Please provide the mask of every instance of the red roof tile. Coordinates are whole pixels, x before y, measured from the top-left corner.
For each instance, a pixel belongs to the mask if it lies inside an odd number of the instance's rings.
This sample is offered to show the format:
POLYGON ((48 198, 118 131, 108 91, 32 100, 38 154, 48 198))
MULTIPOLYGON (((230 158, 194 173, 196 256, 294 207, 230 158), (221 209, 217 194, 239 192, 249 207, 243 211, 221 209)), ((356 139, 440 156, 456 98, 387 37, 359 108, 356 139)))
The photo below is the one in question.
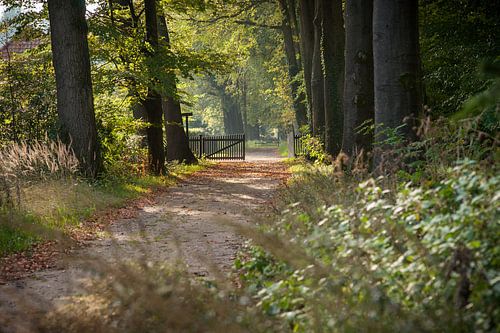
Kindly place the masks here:
POLYGON ((22 53, 26 51, 34 48, 41 44, 40 40, 34 39, 36 40, 25 41, 19 40, 21 41, 13 40, 15 41, 10 41, 0 48, 0 54, 1 58, 6 59, 8 59, 11 54, 18 53, 22 53))

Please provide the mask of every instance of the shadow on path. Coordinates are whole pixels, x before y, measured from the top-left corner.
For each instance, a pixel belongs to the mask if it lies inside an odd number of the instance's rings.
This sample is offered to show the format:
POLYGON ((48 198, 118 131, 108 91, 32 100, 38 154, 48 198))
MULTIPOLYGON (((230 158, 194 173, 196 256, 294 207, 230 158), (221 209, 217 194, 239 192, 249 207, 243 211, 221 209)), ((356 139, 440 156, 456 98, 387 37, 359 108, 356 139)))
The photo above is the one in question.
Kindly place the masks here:
POLYGON ((136 217, 114 221, 107 230, 107 236, 90 242, 61 262, 60 268, 38 272, 29 278, 12 282, 0 287, 0 326, 6 331, 18 331, 17 327, 19 323, 12 319, 27 311, 19 302, 28 299, 36 299, 51 306, 64 305, 72 295, 85 293, 93 274, 88 268, 88 263, 97 262, 110 263, 124 261, 147 261, 177 265, 184 265, 188 272, 194 275, 211 278, 222 277, 230 272, 234 259, 244 240, 235 227, 247 226, 253 224, 264 213, 276 189, 288 176, 286 168, 277 154, 277 149, 262 148, 250 151, 246 162, 227 162, 219 163, 199 172, 163 193, 159 194, 154 203, 141 209, 136 217))

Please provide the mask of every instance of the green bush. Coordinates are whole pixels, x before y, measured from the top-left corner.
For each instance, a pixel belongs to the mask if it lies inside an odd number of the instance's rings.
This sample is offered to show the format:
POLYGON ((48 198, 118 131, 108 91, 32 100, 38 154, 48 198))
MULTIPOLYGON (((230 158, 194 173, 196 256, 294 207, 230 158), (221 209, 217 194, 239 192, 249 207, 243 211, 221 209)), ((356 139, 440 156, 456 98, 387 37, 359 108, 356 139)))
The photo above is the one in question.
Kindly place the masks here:
POLYGON ((304 134, 300 139, 304 147, 304 151, 306 152, 306 157, 316 163, 321 164, 327 162, 328 157, 324 149, 324 145, 321 138, 318 136, 314 136, 310 134, 304 134))
MULTIPOLYGON (((259 252, 253 252, 249 260, 240 264, 249 285, 261 287, 255 294, 262 309, 268 314, 281 316, 290 322, 293 331, 309 331, 327 327, 335 332, 366 331, 464 331, 491 332, 498 328, 500 289, 500 230, 499 221, 500 205, 499 176, 481 171, 475 162, 466 160, 447 170, 445 180, 428 182, 424 185, 416 185, 411 182, 402 183, 393 191, 384 188, 385 178, 369 179, 353 189, 342 186, 333 173, 324 171, 321 177, 317 175, 318 171, 303 174, 301 179, 290 186, 285 194, 286 201, 293 202, 281 213, 279 222, 271 229, 291 242, 291 247, 304 248, 302 265, 292 264, 286 269, 277 269, 282 263, 275 258, 266 259, 269 267, 250 264, 265 256, 259 252), (342 195, 332 195, 329 200, 321 192, 328 177, 342 195), (317 195, 310 191, 302 191, 303 188, 318 188, 317 195), (255 272, 276 272, 270 275, 255 272)), ((276 257, 285 262, 294 262, 294 258, 281 255, 276 257)))

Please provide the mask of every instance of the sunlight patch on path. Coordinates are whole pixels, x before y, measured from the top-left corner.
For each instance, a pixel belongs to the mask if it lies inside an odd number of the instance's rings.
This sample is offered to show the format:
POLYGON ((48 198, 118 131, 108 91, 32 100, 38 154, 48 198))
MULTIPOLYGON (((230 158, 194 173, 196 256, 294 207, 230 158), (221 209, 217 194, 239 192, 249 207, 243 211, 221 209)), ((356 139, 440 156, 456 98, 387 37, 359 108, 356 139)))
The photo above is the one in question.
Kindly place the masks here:
POLYGON ((0 287, 0 311, 6 310, 1 306, 7 306, 10 311, 25 313, 26 309, 22 307, 20 300, 37 299, 53 305, 64 303, 71 295, 85 294, 85 287, 95 274, 91 264, 99 263, 129 261, 150 261, 163 263, 168 262, 177 265, 180 258, 192 275, 206 277, 223 276, 231 271, 232 264, 244 240, 234 227, 251 226, 265 210, 268 201, 286 176, 286 167, 282 164, 266 160, 261 162, 224 162, 197 173, 178 185, 159 195, 154 203, 141 209, 135 218, 118 220, 111 224, 106 233, 112 236, 89 242, 88 246, 78 250, 60 264, 60 269, 36 273, 30 278, 13 282, 0 287))

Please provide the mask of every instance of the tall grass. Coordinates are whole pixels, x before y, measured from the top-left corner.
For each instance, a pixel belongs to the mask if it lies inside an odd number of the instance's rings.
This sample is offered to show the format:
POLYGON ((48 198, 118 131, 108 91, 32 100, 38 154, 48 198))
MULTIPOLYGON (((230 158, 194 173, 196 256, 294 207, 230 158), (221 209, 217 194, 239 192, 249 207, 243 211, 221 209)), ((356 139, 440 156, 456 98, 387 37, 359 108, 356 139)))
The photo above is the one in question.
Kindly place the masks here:
POLYGON ((89 182, 79 177, 78 170, 78 161, 70 148, 62 142, 48 140, 44 142, 25 143, 14 143, 0 150, 0 256, 28 249, 34 242, 54 238, 61 239, 67 233, 80 226, 81 222, 99 210, 122 205, 127 201, 150 192, 156 188, 172 185, 178 178, 203 168, 204 164, 197 166, 169 165, 170 175, 163 177, 154 177, 144 174, 135 168, 136 160, 130 162, 131 168, 123 167, 113 170, 97 182, 89 182))
POLYGON ((46 141, 12 143, 0 150, 0 255, 25 249, 39 239, 50 234, 53 238, 55 233, 39 223, 40 218, 28 211, 23 212, 30 204, 43 198, 46 202, 49 197, 52 186, 40 186, 45 190, 39 192, 34 198, 31 189, 44 183, 48 185, 48 182, 61 182, 72 184, 78 170, 78 161, 71 149, 60 141, 51 141, 47 139, 46 141))
POLYGON ((32 183, 49 179, 66 179, 74 177, 78 170, 78 160, 70 148, 59 140, 54 141, 50 140, 44 141, 13 143, 0 150, 0 204, 12 204, 16 201, 19 203, 21 199, 21 188, 32 183))

